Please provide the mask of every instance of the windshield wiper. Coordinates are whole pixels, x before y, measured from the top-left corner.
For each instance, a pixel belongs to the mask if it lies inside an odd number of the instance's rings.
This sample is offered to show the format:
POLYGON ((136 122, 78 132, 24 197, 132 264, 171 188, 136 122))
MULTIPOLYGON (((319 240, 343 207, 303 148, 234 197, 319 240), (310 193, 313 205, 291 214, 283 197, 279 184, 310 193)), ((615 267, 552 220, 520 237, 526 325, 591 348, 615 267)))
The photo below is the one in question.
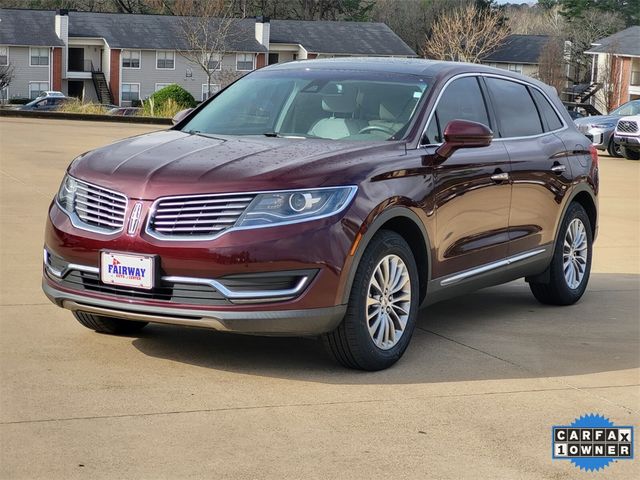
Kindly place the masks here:
POLYGON ((269 132, 266 132, 261 135, 263 135, 267 137, 274 138, 300 139, 316 138, 320 138, 312 135, 299 134, 287 135, 283 135, 277 132, 273 131, 269 132))

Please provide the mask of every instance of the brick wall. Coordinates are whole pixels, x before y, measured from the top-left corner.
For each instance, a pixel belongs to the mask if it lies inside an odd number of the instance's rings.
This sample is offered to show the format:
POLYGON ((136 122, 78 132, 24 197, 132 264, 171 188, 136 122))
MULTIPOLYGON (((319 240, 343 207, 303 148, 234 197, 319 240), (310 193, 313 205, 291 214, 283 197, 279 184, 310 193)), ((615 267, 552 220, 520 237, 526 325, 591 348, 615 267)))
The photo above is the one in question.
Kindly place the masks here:
POLYGON ((111 49, 110 68, 110 73, 109 84, 115 105, 120 105, 120 62, 121 50, 117 49, 111 49))
POLYGON ((62 48, 53 48, 52 73, 52 90, 58 91, 62 91, 62 48))

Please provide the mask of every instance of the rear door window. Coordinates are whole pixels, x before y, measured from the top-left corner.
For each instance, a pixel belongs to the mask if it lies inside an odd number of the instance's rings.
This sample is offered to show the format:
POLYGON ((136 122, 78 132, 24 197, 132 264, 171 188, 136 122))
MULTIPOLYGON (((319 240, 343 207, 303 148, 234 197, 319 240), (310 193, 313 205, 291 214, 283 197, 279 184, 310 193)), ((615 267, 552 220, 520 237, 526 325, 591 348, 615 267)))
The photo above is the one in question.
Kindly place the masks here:
POLYGON ((563 127, 563 124, 555 110, 544 95, 538 90, 532 87, 531 91, 536 104, 537 105, 541 116, 545 124, 545 131, 554 131, 563 127))
POLYGON ((543 133, 542 123, 535 104, 525 84, 490 77, 486 79, 486 84, 491 96, 500 131, 500 136, 504 138, 521 137, 537 135, 543 133))
POLYGON ((477 122, 491 127, 485 102, 477 77, 464 77, 455 80, 447 86, 440 99, 425 133, 424 144, 435 144, 444 142, 443 133, 448 123, 454 120, 467 120, 477 122))

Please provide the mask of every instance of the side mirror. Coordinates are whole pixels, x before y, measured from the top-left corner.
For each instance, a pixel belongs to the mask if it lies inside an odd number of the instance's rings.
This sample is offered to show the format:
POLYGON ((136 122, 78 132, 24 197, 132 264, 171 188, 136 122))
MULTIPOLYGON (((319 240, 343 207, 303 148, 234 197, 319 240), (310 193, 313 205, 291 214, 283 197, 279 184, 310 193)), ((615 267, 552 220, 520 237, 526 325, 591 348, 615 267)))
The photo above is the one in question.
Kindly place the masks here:
POLYGON ((485 147, 491 144, 493 137, 493 132, 488 127, 481 123, 464 120, 453 120, 447 124, 444 133, 444 143, 436 150, 435 154, 439 163, 447 159, 457 150, 461 148, 472 148, 485 147))
POLYGON ((185 118, 193 111, 193 108, 189 108, 180 111, 177 113, 175 115, 172 119, 173 126, 174 125, 175 125, 182 121, 185 118))

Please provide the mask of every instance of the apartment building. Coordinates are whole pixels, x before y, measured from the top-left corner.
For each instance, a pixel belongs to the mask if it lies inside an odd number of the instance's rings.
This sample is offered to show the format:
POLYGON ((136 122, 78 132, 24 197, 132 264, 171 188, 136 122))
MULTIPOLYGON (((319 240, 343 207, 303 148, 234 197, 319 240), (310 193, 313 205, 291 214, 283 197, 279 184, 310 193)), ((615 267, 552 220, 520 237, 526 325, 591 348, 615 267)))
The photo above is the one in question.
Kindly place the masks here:
POLYGON ((186 40, 184 24, 189 18, 171 16, 15 9, 0 9, 0 65, 7 64, 13 68, 13 81, 1 94, 3 99, 20 98, 34 98, 41 90, 55 90, 89 101, 125 105, 146 98, 167 84, 176 83, 188 90, 197 100, 202 100, 232 79, 269 64, 300 59, 340 56, 369 56, 412 57, 416 54, 384 23, 270 20, 263 18, 233 20, 232 35, 228 35, 224 54, 210 59, 208 67, 212 73, 212 86, 207 83, 207 74, 198 63, 193 61, 192 47, 186 40))

